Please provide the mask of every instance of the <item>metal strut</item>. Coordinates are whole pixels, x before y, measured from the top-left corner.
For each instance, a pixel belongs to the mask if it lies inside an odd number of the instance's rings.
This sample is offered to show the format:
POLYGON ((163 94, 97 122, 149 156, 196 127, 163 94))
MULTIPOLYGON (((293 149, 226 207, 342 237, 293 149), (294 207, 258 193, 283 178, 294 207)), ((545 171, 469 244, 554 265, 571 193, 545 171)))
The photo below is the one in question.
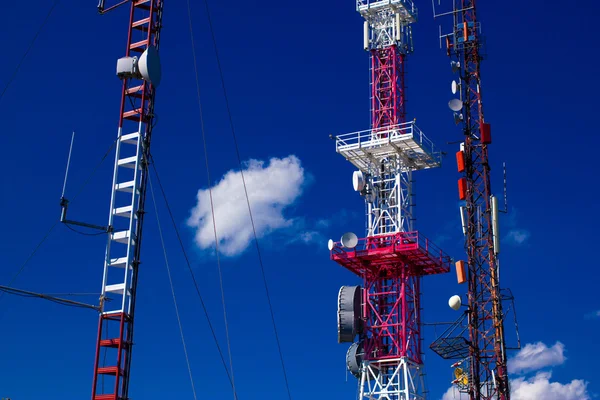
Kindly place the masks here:
MULTIPOLYGON (((140 256, 148 171, 147 166, 149 155, 154 113, 155 88, 150 82, 134 77, 127 77, 123 81, 115 159, 108 224, 112 229, 108 236, 105 257, 95 362, 92 393, 92 400, 128 400, 136 293, 140 256)), ((125 57, 138 57, 152 45, 158 52, 163 8, 163 0, 132 0, 131 5, 126 52, 125 57)), ((104 1, 100 1, 99 10, 105 12, 124 3, 104 9, 104 1)))

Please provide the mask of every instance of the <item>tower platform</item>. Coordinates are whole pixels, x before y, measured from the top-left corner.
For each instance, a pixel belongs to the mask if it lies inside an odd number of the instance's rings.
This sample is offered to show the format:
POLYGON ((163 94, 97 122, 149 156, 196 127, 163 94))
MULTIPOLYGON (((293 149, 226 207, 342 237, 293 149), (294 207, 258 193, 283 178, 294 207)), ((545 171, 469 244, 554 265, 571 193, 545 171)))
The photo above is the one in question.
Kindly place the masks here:
POLYGON ((441 153, 436 150, 433 142, 426 137, 413 121, 374 130, 367 130, 336 136, 336 151, 343 156, 361 171, 368 173, 373 164, 377 164, 386 158, 393 156, 399 156, 404 168, 411 171, 439 167, 441 163, 441 153))
POLYGON ((364 16, 370 13, 376 12, 384 8, 388 8, 400 14, 404 21, 411 23, 417 22, 417 9, 412 0, 357 0, 357 11, 364 16))
POLYGON ((351 271, 360 276, 378 277, 388 275, 392 277, 396 276, 399 268, 404 269, 409 267, 409 274, 413 276, 422 276, 449 272, 453 260, 427 238, 416 232, 400 232, 395 234, 374 236, 360 239, 357 246, 353 249, 344 248, 340 242, 335 243, 331 253, 331 259, 351 271))

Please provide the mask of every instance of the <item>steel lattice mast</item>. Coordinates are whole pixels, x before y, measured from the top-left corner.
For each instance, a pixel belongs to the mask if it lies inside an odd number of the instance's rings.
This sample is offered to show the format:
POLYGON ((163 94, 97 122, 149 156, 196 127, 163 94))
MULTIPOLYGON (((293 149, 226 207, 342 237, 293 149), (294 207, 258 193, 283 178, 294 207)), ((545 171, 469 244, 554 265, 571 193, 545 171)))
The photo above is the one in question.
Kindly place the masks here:
POLYGON ((465 246, 468 259, 468 300, 470 313, 469 332, 471 347, 471 366, 472 376, 469 394, 472 399, 493 399, 508 400, 510 396, 506 364, 506 349, 497 262, 492 225, 492 198, 488 146, 491 142, 491 126, 485 122, 483 109, 480 66, 482 58, 480 54, 481 45, 480 28, 477 17, 475 0, 455 0, 454 42, 449 44, 449 54, 457 58, 462 65, 463 127, 465 138, 464 145, 467 225, 465 246))
MULTIPOLYGON (((123 82, 120 105, 118 133, 108 223, 109 231, 105 257, 102 292, 93 380, 92 400, 124 400, 128 399, 134 324, 134 315, 143 226, 151 138, 154 114, 155 88, 160 78, 158 55, 163 7, 163 0, 132 0, 130 7, 130 16, 128 24, 128 39, 124 57, 118 61, 117 71, 123 82), (148 79, 148 74, 158 79, 148 79)), ((100 12, 105 12, 129 2, 121 2, 105 9, 103 0, 99 3, 100 12)))
POLYGON ((413 121, 406 122, 404 73, 406 57, 412 50, 411 24, 417 20, 417 11, 410 0, 357 0, 357 10, 365 19, 365 49, 371 54, 371 130, 336 136, 336 150, 358 169, 353 176, 355 190, 365 197, 367 224, 367 237, 359 240, 354 234, 344 235, 339 243, 330 242, 331 258, 361 278, 364 287, 342 287, 339 294, 338 315, 339 342, 353 342, 358 334, 358 341, 351 345, 347 359, 349 369, 359 380, 359 399, 395 400, 424 399, 427 392, 424 387, 420 311, 420 280, 423 275, 449 272, 450 258, 420 233, 413 230, 412 193, 412 171, 441 166, 440 154, 413 121))
MULTIPOLYGON (((453 100, 451 107, 455 113, 455 121, 461 122, 465 140, 457 154, 458 170, 464 175, 458 180, 459 198, 465 201, 465 206, 461 208, 468 269, 466 280, 468 284, 468 342, 458 347, 454 339, 443 339, 431 346, 444 358, 466 357, 468 371, 464 378, 457 376, 460 388, 469 394, 470 399, 494 399, 507 400, 511 397, 506 365, 506 348, 502 302, 503 298, 499 282, 498 263, 499 242, 497 220, 498 214, 497 199, 492 195, 488 147, 491 143, 491 127, 484 119, 480 67, 482 42, 480 24, 477 19, 476 0, 453 0, 453 32, 445 36, 447 53, 452 59, 452 69, 460 74, 460 83, 454 86, 460 94, 460 99, 453 100)), ((461 272, 463 265, 460 261, 457 265, 459 276, 465 275, 461 272)))

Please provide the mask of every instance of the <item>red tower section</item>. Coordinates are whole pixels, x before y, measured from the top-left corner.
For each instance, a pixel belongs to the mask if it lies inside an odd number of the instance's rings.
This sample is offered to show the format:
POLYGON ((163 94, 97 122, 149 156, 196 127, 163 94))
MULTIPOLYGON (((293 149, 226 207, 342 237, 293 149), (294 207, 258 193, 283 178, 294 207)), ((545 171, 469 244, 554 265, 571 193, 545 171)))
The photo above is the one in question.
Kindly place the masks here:
POLYGON ((412 172, 440 166, 441 155, 413 121, 406 122, 405 66, 407 55, 412 49, 411 24, 416 21, 417 11, 410 0, 357 0, 357 10, 365 19, 365 48, 371 55, 371 129, 337 136, 335 149, 358 169, 353 176, 354 189, 364 197, 367 211, 367 236, 362 240, 351 234, 337 243, 330 242, 331 259, 360 277, 362 284, 358 297, 356 287, 343 287, 339 294, 338 305, 339 342, 352 342, 358 334, 358 341, 350 347, 347 362, 352 373, 361 379, 359 399, 424 399, 426 391, 424 387, 420 312, 421 280, 423 276, 449 272, 451 259, 425 237, 413 229, 413 215, 412 172))

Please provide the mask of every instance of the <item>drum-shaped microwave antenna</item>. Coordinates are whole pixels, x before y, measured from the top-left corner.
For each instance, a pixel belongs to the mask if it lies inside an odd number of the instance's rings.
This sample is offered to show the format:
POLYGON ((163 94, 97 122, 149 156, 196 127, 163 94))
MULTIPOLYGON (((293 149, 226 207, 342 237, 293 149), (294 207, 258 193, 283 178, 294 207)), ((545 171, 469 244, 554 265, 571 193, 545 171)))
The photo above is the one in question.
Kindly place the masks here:
POLYGON ((342 245, 343 246, 349 249, 354 249, 358 244, 358 239, 357 235, 352 232, 347 232, 342 236, 340 241, 342 245))
POLYGON ((352 180, 353 182, 353 187, 355 191, 359 191, 359 192, 363 190, 365 186, 365 178, 363 173, 359 170, 360 171, 354 171, 352 180))
POLYGON ((159 86, 161 79, 161 67, 160 58, 158 52, 154 46, 149 46, 143 53, 138 61, 138 66, 139 72, 143 79, 149 82, 154 86, 159 86))
POLYGON ((338 342, 340 343, 353 341, 355 336, 362 332, 361 306, 361 286, 341 286, 338 296, 338 342))
MULTIPOLYGON (((361 377, 361 369, 364 357, 364 345, 363 341, 352 343, 352 345, 349 348, 346 355, 346 360, 348 371, 357 378, 360 379, 361 377)), ((368 366, 370 373, 365 374, 365 378, 370 381, 377 377, 379 374, 379 369, 373 363, 368 366)))

